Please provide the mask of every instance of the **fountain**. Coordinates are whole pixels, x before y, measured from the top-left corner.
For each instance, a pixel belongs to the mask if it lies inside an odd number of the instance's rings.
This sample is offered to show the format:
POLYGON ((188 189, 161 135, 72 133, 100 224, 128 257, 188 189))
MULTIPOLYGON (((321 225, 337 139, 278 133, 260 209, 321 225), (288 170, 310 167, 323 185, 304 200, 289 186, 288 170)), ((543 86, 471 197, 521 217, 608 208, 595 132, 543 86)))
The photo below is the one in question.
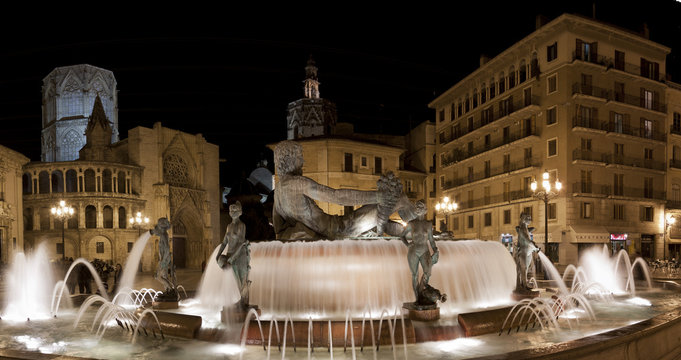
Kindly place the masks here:
MULTIPOLYGON (((277 186, 279 196, 285 196, 290 203, 308 210, 307 217, 285 208, 281 198, 275 197, 275 227, 280 240, 249 243, 235 232, 227 237, 227 255, 218 246, 209 259, 195 298, 179 301, 179 308, 162 311, 151 306, 159 291, 151 289, 133 289, 137 265, 151 233, 141 235, 127 260, 119 292, 110 301, 105 293, 87 298, 79 308, 59 308, 63 284, 50 280, 39 286, 35 273, 50 278, 41 246, 31 257, 18 256, 9 275, 13 280, 0 326, 0 347, 95 358, 237 358, 256 359, 276 357, 289 358, 452 358, 494 356, 525 358, 532 356, 579 358, 597 352, 604 357, 639 357, 660 358, 680 347, 672 335, 681 330, 681 301, 675 291, 653 289, 643 260, 631 262, 624 251, 612 259, 604 249, 584 256, 582 265, 568 267, 562 277, 541 251, 537 254, 552 278, 540 282, 542 289, 525 276, 529 259, 514 259, 501 243, 476 240, 430 242, 430 235, 416 239, 412 233, 412 242, 427 240, 433 252, 418 253, 432 260, 420 269, 414 267, 408 239, 385 214, 395 211, 407 223, 416 219, 420 211, 393 190, 394 178, 386 177, 383 191, 369 192, 323 188, 289 172, 281 172, 283 181, 306 185, 287 195, 285 186, 277 186), (440 319, 411 320, 402 305, 419 297, 426 284, 449 298, 438 304, 440 319), (352 216, 336 217, 318 212, 315 203, 304 199, 307 193, 325 201, 340 199, 364 204, 352 216), (250 251, 250 271, 231 248, 236 242, 250 251), (357 231, 381 227, 389 236, 357 239, 357 231), (220 310, 236 307, 244 312, 244 322, 229 317, 220 318, 220 310), (483 330, 479 318, 492 317, 495 325, 483 330), (513 300, 513 291, 532 294, 521 300, 513 300), (291 241, 305 236, 315 237, 315 241, 291 241), (644 282, 633 279, 641 268, 644 282), (48 316, 36 315, 27 310, 39 310, 48 316), (260 311, 246 306, 257 302, 260 311), (28 283, 43 290, 29 290, 28 283), (318 239, 324 235, 335 240, 318 239), (613 276, 603 278, 606 271, 613 276)), ((169 267, 160 267, 159 278, 168 274, 169 267)), ((164 282, 164 293, 168 286, 178 289, 174 281, 164 282)), ((535 252, 528 243, 525 254, 535 252)), ((289 165, 302 166, 295 158, 289 165)), ((423 227, 411 232, 423 235, 423 227)), ((163 236, 162 229, 153 233, 163 236)))

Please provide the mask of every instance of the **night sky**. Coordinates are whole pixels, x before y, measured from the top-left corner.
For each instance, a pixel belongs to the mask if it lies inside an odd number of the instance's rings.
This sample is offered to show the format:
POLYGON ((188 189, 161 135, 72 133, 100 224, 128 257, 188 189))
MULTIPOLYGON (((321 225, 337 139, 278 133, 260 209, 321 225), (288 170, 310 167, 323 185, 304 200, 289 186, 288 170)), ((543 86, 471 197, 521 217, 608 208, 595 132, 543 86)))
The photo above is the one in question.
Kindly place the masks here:
MULTIPOLYGON (((592 16, 591 1, 553 1, 492 3, 478 1, 461 8, 445 8, 435 4, 419 4, 412 8, 397 9, 395 2, 381 10, 370 10, 361 3, 316 3, 305 9, 253 9, 218 10, 208 6, 169 10, 130 8, 110 5, 107 9, 85 8, 90 16, 74 18, 64 7, 26 15, 6 13, 0 27, 2 35, 0 78, 0 144, 21 152, 33 160, 40 160, 41 100, 42 79, 55 67, 86 63, 113 71, 119 90, 119 128, 122 138, 127 137, 127 130, 138 125, 150 127, 159 120, 164 126, 192 133, 202 133, 207 140, 220 146, 221 176, 224 185, 254 169, 259 158, 271 156, 265 145, 285 138, 286 104, 301 97, 305 63, 311 54, 318 64, 321 96, 337 103, 339 121, 354 123, 356 131, 403 134, 424 120, 433 120, 434 112, 426 107, 429 102, 479 66, 480 53, 492 57, 534 31, 536 14, 552 19, 565 12, 592 16)), ((644 21, 648 24, 651 40, 673 48, 668 60, 668 71, 676 82, 681 82, 681 3, 674 1, 647 1, 627 10, 624 1, 596 1, 596 19, 635 31, 642 30, 644 21)))

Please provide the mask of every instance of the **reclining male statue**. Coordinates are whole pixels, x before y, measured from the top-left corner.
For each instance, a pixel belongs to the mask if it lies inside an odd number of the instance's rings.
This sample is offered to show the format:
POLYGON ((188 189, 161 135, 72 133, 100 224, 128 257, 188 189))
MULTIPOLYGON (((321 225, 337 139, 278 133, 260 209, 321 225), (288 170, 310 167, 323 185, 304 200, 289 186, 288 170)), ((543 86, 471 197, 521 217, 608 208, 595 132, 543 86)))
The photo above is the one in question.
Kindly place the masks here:
POLYGON ((340 239, 360 236, 369 232, 376 228, 378 236, 382 236, 384 232, 392 236, 400 236, 404 226, 387 218, 397 210, 403 220, 407 222, 417 217, 415 207, 402 192, 402 186, 398 178, 391 173, 381 176, 378 182, 378 191, 363 191, 348 189, 334 189, 320 184, 309 178, 302 175, 303 158, 302 147, 294 141, 281 141, 274 150, 275 167, 278 178, 275 188, 273 216, 274 229, 278 239, 340 239), (363 205, 352 213, 341 216, 327 214, 318 207, 314 200, 348 206, 363 205))

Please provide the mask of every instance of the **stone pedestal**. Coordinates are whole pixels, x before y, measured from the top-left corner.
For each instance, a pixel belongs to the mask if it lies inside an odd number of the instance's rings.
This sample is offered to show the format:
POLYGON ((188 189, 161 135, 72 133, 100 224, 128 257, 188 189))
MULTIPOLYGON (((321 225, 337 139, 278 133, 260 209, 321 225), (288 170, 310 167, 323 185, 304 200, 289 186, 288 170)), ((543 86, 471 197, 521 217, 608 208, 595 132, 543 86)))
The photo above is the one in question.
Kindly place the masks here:
POLYGON ((422 305, 415 302, 403 303, 403 309, 407 310, 409 319, 415 321, 434 321, 440 319, 440 311, 439 307, 435 304, 429 305, 422 305))
POLYGON ((156 301, 156 300, 152 302, 152 305, 153 309, 163 310, 166 309, 178 309, 178 301, 156 301))
POLYGON ((523 299, 534 298, 538 297, 540 295, 540 291, 536 290, 514 290, 511 296, 514 301, 519 301, 523 299))
POLYGON ((246 307, 241 306, 237 304, 233 306, 224 306, 221 312, 221 322, 226 324, 227 323, 241 323, 245 321, 247 315, 253 308, 260 317, 261 311, 257 305, 249 305, 246 307))

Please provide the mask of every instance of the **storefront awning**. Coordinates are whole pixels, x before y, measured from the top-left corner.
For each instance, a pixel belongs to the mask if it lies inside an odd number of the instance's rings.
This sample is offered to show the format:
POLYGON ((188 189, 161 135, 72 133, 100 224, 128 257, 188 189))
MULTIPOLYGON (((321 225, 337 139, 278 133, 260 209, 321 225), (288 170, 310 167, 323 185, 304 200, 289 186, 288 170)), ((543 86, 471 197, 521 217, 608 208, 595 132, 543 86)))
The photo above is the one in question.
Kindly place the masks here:
POLYGON ((603 226, 595 225, 570 225, 570 234, 571 242, 576 243, 607 243, 610 238, 610 234, 607 229, 603 226))

